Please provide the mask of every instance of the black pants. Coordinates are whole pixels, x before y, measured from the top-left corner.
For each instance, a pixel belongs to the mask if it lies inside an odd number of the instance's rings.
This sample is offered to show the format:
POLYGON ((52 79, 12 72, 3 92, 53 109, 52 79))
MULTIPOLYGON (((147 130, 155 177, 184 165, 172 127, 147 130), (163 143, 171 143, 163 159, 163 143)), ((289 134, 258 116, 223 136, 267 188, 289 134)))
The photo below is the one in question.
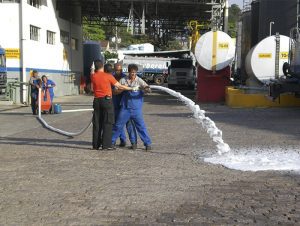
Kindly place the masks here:
POLYGON ((103 149, 108 148, 112 146, 112 126, 114 123, 114 112, 113 108, 112 99, 107 99, 103 97, 104 98, 94 98, 93 106, 94 110, 93 117, 93 140, 92 142, 93 148, 97 149, 100 148, 101 144, 103 149))

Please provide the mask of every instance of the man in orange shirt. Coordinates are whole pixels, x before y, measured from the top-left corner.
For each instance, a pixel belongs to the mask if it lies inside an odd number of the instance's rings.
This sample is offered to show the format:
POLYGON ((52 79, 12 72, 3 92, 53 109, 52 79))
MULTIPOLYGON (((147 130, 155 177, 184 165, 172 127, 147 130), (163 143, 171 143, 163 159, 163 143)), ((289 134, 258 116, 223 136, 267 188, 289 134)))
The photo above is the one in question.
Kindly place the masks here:
POLYGON ((114 112, 112 100, 112 91, 111 86, 115 86, 117 89, 131 91, 135 89, 134 88, 122 85, 110 74, 103 72, 103 62, 100 60, 94 60, 95 73, 91 74, 91 79, 93 86, 94 94, 93 109, 94 107, 93 120, 93 142, 92 140, 93 149, 99 149, 101 145, 103 150, 112 150, 112 126, 114 123, 114 112))

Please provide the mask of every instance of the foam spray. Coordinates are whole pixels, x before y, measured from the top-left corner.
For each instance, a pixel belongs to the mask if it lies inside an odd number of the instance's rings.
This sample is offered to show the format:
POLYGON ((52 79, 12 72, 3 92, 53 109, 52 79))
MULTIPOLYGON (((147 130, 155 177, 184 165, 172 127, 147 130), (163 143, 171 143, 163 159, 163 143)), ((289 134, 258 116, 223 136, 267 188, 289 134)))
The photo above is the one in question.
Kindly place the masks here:
POLYGON ((165 92, 177 98, 185 104, 193 113, 193 117, 195 118, 197 123, 202 125, 202 126, 213 140, 216 144, 217 150, 219 155, 221 155, 225 153, 230 152, 230 148, 228 144, 223 141, 222 136, 222 130, 218 129, 214 122, 208 117, 205 116, 205 111, 200 109, 200 106, 196 104, 190 99, 186 97, 179 92, 177 92, 168 88, 154 85, 149 86, 153 89, 160 90, 165 92))

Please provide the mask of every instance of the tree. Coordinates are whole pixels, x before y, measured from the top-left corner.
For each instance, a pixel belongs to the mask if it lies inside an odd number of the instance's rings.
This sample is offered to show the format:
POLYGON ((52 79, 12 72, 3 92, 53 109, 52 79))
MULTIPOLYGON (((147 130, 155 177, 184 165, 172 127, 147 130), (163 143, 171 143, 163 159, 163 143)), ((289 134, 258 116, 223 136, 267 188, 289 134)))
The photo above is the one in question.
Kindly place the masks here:
POLYGON ((100 25, 90 25, 86 23, 83 23, 83 40, 91 40, 96 41, 105 40, 105 33, 103 29, 102 29, 100 25))
POLYGON ((106 60, 114 58, 118 58, 118 54, 116 53, 112 53, 108 51, 105 51, 104 54, 104 56, 106 60))
POLYGON ((236 37, 236 25, 238 21, 241 14, 241 10, 237 4, 232 4, 229 8, 228 26, 228 32, 231 37, 236 37))

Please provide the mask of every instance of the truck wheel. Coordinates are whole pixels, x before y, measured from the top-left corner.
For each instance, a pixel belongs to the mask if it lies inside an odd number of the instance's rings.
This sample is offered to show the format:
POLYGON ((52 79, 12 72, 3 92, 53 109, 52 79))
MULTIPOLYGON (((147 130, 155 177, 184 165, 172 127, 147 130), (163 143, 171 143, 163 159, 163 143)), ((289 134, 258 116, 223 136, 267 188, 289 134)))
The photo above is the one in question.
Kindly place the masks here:
POLYGON ((154 78, 154 83, 157 85, 162 85, 164 82, 164 76, 160 75, 156 75, 154 78))

